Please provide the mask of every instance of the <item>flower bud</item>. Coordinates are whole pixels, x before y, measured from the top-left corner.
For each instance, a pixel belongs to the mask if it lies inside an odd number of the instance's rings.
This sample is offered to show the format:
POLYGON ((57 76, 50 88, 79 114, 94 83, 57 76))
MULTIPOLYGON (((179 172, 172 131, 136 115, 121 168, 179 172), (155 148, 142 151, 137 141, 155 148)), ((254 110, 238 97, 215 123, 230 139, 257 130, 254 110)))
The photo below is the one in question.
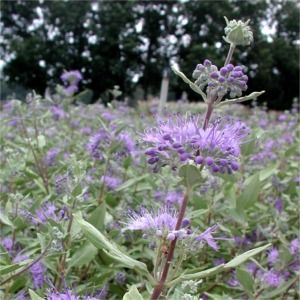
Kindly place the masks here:
POLYGON ((225 41, 231 44, 238 45, 250 45, 253 41, 253 34, 249 26, 248 25, 250 20, 243 22, 241 20, 237 21, 235 19, 230 21, 225 17, 226 25, 227 25, 224 30, 226 35, 227 36, 223 37, 225 41))

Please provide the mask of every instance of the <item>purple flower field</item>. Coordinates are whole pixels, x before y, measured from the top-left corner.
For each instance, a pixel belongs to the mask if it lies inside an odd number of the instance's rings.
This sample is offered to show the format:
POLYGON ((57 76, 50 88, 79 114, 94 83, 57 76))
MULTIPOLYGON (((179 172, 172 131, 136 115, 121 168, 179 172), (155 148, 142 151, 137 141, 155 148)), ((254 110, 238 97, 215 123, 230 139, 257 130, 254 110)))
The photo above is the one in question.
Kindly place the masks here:
POLYGON ((297 277, 300 271, 299 250, 299 147, 299 128, 297 124, 297 107, 286 113, 267 112, 260 108, 249 109, 239 105, 217 109, 206 131, 201 128, 205 113, 201 105, 181 103, 169 104, 169 111, 158 118, 155 113, 158 104, 141 105, 139 110, 134 110, 117 101, 109 109, 100 104, 62 107, 34 96, 28 104, 15 101, 6 102, 1 109, 1 163, 1 209, 0 213, 1 231, 1 299, 121 299, 131 286, 132 299, 149 299, 152 286, 158 279, 171 242, 178 240, 168 279, 174 285, 166 299, 281 299, 292 299, 297 296, 297 277), (180 230, 175 228, 180 206, 184 196, 183 178, 179 171, 182 165, 194 166, 195 170, 203 170, 187 179, 196 181, 180 230), (246 256, 229 268, 227 263, 238 255, 258 247, 265 247, 254 256, 246 256))

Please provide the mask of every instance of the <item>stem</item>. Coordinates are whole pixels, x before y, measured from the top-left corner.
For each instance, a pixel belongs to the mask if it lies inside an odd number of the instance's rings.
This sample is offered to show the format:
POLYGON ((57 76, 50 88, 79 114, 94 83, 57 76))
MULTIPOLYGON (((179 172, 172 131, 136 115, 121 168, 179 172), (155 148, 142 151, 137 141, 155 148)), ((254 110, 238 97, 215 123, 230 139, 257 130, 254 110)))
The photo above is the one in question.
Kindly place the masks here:
POLYGON ((232 58, 233 53, 235 49, 235 45, 231 43, 230 46, 230 48, 227 55, 224 65, 225 66, 230 63, 230 62, 232 58))
POLYGON ((213 111, 213 101, 210 100, 208 103, 207 109, 204 122, 203 127, 203 128, 205 131, 208 126, 209 121, 213 111))
POLYGON ((103 177, 103 181, 101 186, 99 195, 98 200, 98 204, 100 205, 103 201, 104 192, 105 188, 105 178, 107 174, 108 169, 110 160, 110 156, 108 156, 107 159, 104 170, 103 177))
MULTIPOLYGON (((171 241, 168 251, 168 253, 166 261, 163 268, 161 277, 159 281, 153 291, 151 298, 151 300, 157 300, 159 299, 165 285, 171 262, 172 262, 174 254, 177 238, 175 238, 175 239, 171 241)), ((175 228, 175 230, 179 230, 181 227, 182 223, 185 213, 190 193, 190 190, 188 189, 183 199, 178 216, 177 221, 175 228)))
POLYGON ((57 289, 58 290, 60 289, 62 281, 62 277, 66 276, 65 275, 66 261, 67 257, 67 253, 70 247, 71 243, 71 230, 73 223, 73 211, 75 207, 76 202, 76 198, 75 197, 70 213, 70 217, 67 229, 67 239, 65 243, 64 244, 64 252, 62 256, 60 256, 59 261, 59 263, 57 269, 58 273, 54 281, 57 289))

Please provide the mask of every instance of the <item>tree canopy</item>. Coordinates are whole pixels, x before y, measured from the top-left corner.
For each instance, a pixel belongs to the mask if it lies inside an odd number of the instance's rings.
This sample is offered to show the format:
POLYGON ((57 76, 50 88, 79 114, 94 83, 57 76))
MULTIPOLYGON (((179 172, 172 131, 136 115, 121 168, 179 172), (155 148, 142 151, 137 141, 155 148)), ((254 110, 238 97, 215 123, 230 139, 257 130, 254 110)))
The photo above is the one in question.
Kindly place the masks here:
MULTIPOLYGON (((2 35, 1 48, 1 57, 4 62, 3 79, 10 84, 14 84, 43 93, 47 86, 59 83, 60 74, 65 70, 79 69, 84 75, 83 87, 93 90, 95 100, 103 93, 118 84, 125 95, 131 96, 137 86, 142 87, 145 98, 148 93, 158 93, 163 70, 169 66, 171 61, 176 61, 186 74, 191 74, 197 64, 208 58, 220 67, 228 50, 228 45, 222 40, 225 14, 229 19, 251 19, 251 26, 254 32, 255 42, 251 47, 241 47, 234 53, 233 62, 240 62, 248 67, 248 73, 251 79, 249 88, 251 92, 255 90, 266 90, 263 100, 267 102, 269 107, 275 109, 285 109, 290 107, 293 99, 298 96, 299 68, 298 60, 299 42, 299 7, 296 2, 286 0, 279 2, 275 0, 249 1, 226 0, 222 1, 49 1, 2 1, 1 14, 2 35)), ((177 98, 187 87, 175 77, 171 76, 171 87, 177 98)), ((190 99, 198 100, 197 95, 188 90, 190 99)))

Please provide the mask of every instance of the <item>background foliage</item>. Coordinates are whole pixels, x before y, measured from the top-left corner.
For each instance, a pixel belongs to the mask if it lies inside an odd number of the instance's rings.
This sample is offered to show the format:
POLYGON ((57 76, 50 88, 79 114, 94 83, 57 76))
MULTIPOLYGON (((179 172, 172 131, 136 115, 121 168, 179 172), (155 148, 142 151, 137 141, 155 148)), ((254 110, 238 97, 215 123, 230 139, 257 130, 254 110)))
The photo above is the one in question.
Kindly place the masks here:
MULTIPOLYGON (((224 25, 223 15, 233 18, 251 19, 251 25, 255 33, 255 42, 252 47, 241 49, 236 55, 242 63, 249 67, 249 73, 251 78, 250 91, 263 90, 267 91, 262 100, 267 102, 269 107, 275 109, 285 109, 290 107, 294 97, 298 97, 299 67, 298 61, 299 41, 299 7, 295 1, 257 0, 245 1, 138 1, 100 1, 96 2, 86 1, 2 1, 1 10, 2 35, 1 48, 1 57, 6 63, 3 70, 2 93, 1 99, 7 97, 11 90, 17 93, 13 83, 17 83, 21 94, 22 88, 33 89, 42 94, 48 85, 58 83, 60 75, 64 69, 78 69, 82 71, 85 79, 83 86, 93 91, 95 100, 108 89, 118 84, 127 96, 132 96, 137 86, 142 87, 144 99, 149 93, 158 94, 163 69, 169 66, 171 60, 176 60, 186 74, 191 74, 196 64, 201 62, 207 57, 219 64, 228 50, 224 43, 220 44, 224 25), (263 34, 262 29, 275 28, 274 34, 270 36, 263 34)), ((171 76, 172 99, 179 98, 184 88, 184 84, 176 80, 175 76, 171 76)), ((195 94, 191 92, 189 98, 196 100, 195 94)))

